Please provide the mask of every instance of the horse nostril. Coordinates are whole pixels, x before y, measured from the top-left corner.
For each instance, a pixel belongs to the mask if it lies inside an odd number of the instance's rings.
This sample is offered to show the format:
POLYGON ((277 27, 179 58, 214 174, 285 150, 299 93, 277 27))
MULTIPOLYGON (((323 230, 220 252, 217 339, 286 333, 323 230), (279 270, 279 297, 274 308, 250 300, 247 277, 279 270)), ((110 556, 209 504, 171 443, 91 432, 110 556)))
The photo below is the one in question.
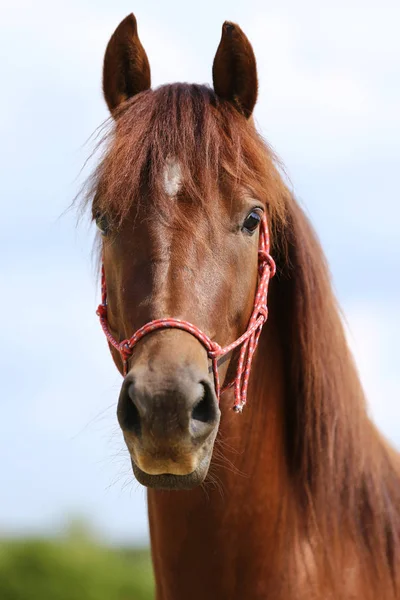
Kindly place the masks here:
POLYGON ((120 424, 122 430, 130 431, 139 436, 141 432, 141 416, 135 401, 135 385, 132 381, 128 386, 124 386, 123 392, 121 394, 117 411, 120 424))
POLYGON ((199 421, 202 423, 214 423, 217 418, 217 409, 216 400, 212 390, 210 386, 207 382, 200 382, 204 390, 203 395, 196 404, 192 410, 191 416, 193 421, 199 421))
POLYGON ((139 411, 133 401, 127 402, 126 411, 126 420, 127 428, 139 436, 141 432, 141 423, 139 411))

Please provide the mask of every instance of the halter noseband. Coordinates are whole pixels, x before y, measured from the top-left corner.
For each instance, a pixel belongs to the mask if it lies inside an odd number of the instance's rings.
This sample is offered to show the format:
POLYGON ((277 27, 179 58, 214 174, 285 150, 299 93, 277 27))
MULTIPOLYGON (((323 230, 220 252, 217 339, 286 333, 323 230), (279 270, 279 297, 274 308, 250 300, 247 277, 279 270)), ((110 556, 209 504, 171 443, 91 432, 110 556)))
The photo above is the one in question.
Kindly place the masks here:
POLYGON ((274 276, 276 268, 275 263, 269 253, 270 249, 270 241, 267 220, 265 214, 260 225, 260 233, 258 257, 259 282, 254 302, 254 306, 247 329, 240 337, 230 344, 223 348, 216 342, 212 340, 196 326, 187 321, 171 318, 156 319, 144 325, 133 334, 131 338, 118 342, 112 335, 108 327, 107 314, 107 292, 104 268, 102 264, 101 287, 102 301, 96 312, 100 319, 101 326, 108 341, 120 354, 123 364, 123 376, 127 374, 128 359, 132 354, 134 347, 143 337, 152 332, 163 329, 172 328, 180 329, 193 335, 205 348, 212 365, 216 395, 219 401, 221 393, 234 385, 234 404, 233 409, 237 412, 242 412, 247 400, 247 392, 253 356, 258 343, 262 328, 268 317, 267 299, 269 280, 274 276), (232 381, 221 388, 219 379, 218 366, 218 359, 242 344, 235 377, 232 381))

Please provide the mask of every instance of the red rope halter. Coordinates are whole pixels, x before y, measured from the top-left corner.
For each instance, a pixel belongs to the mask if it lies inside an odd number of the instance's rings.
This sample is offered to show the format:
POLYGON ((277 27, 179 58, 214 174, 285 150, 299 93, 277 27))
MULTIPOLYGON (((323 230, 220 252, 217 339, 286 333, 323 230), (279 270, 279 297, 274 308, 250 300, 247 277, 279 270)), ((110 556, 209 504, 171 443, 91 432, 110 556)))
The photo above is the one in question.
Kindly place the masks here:
POLYGON ((102 274, 101 283, 102 301, 96 312, 100 319, 100 323, 109 343, 119 352, 123 363, 123 375, 127 375, 127 364, 135 345, 146 335, 157 330, 169 328, 175 328, 183 330, 196 337, 205 348, 212 364, 216 394, 219 401, 220 394, 234 385, 234 404, 233 409, 237 412, 242 412, 247 400, 247 392, 253 356, 264 324, 268 316, 267 300, 269 280, 275 273, 275 263, 269 253, 270 247, 269 232, 266 218, 264 215, 260 227, 260 235, 258 256, 259 270, 259 281, 254 303, 253 311, 246 331, 235 341, 223 348, 194 325, 187 321, 171 318, 156 319, 144 325, 133 334, 131 338, 118 342, 112 335, 108 327, 107 316, 107 294, 104 267, 102 264, 102 274), (220 388, 218 368, 218 359, 227 354, 242 344, 235 378, 229 383, 220 388))

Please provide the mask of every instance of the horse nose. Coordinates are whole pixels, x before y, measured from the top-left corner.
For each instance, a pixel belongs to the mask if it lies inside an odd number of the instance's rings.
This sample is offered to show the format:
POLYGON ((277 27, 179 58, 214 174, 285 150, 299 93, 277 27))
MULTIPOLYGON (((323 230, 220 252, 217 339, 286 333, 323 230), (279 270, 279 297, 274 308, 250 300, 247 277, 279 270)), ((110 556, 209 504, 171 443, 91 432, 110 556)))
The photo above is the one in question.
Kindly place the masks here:
POLYGON ((125 378, 119 398, 117 413, 119 423, 123 432, 132 434, 143 442, 147 436, 153 440, 153 444, 167 441, 169 446, 178 444, 187 446, 203 442, 214 430, 219 421, 220 412, 214 386, 209 380, 199 376, 195 369, 187 367, 160 379, 151 369, 138 368, 132 371, 125 378))

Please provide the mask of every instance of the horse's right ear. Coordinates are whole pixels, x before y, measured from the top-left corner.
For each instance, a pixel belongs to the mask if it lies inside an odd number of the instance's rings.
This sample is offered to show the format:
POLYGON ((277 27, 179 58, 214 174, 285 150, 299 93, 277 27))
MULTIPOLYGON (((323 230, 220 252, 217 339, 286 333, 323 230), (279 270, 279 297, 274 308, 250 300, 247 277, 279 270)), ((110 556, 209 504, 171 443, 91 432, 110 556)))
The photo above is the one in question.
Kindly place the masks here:
POLYGON ((111 114, 123 102, 137 94, 150 88, 151 84, 150 69, 148 58, 138 36, 136 17, 131 13, 119 25, 112 36, 107 46, 104 59, 103 72, 103 90, 105 99, 111 114))

